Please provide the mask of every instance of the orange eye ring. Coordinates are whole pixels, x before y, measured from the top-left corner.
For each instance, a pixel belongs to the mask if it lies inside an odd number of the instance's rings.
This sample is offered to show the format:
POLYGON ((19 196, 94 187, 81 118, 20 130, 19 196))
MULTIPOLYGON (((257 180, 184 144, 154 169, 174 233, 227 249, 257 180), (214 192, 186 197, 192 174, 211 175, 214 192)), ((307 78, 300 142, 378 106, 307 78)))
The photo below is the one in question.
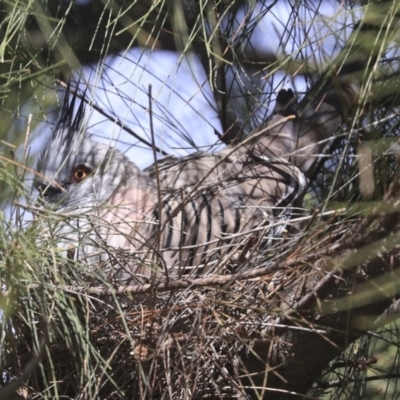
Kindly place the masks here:
POLYGON ((91 171, 86 167, 82 165, 83 166, 79 166, 73 169, 71 176, 71 181, 77 183, 81 182, 82 181, 87 178, 91 171))

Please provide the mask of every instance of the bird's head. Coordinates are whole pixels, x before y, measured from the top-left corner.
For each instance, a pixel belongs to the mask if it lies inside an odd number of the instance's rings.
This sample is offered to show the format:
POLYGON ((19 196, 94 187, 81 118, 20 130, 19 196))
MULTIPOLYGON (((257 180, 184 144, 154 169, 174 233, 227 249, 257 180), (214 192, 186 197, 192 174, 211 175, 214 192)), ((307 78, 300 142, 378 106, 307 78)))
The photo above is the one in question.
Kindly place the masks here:
POLYGON ((38 160, 34 185, 43 196, 45 201, 53 205, 56 209, 69 210, 78 208, 91 207, 102 204, 107 201, 120 186, 129 184, 131 180, 140 177, 142 173, 122 152, 105 144, 97 142, 86 132, 84 121, 84 104, 83 100, 75 114, 75 94, 70 102, 68 89, 60 117, 51 139, 38 160))

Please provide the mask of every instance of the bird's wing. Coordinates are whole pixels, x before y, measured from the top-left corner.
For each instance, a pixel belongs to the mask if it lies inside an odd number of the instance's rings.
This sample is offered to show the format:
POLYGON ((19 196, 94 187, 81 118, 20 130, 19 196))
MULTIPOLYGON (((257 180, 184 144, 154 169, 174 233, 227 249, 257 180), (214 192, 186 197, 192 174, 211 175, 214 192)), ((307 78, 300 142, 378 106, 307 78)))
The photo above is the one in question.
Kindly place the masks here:
POLYGON ((158 238, 157 249, 170 249, 164 253, 167 264, 175 270, 174 274, 203 265, 202 270, 209 269, 207 264, 212 263, 223 253, 220 246, 225 246, 225 252, 237 246, 239 242, 248 240, 250 236, 257 237, 264 235, 278 239, 288 219, 292 214, 294 206, 300 206, 305 186, 305 178, 299 169, 285 160, 274 157, 270 158, 261 153, 251 146, 240 146, 236 149, 229 147, 215 154, 199 153, 179 159, 170 158, 162 161, 155 167, 148 169, 148 174, 158 181, 163 195, 161 208, 157 203, 153 211, 154 220, 161 221, 162 233, 158 238), (240 239, 227 242, 220 238, 238 235, 240 239), (268 226, 279 221, 283 222, 271 231, 268 226), (260 227, 268 231, 261 234, 260 227), (256 233, 244 234, 255 229, 256 233))

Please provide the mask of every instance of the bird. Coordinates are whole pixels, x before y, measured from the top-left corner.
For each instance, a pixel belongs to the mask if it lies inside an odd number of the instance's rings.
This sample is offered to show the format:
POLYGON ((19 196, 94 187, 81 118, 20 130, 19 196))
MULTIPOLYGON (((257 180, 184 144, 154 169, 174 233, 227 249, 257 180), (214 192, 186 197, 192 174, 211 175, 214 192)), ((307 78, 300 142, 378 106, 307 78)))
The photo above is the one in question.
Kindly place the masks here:
MULTIPOLYGON (((151 279, 171 279, 220 273, 220 259, 232 260, 245 243, 256 243, 259 249, 265 248, 280 240, 288 222, 301 207, 307 184, 306 177, 315 148, 320 149, 319 139, 327 137, 343 120, 339 106, 330 104, 334 96, 325 91, 324 95, 329 101, 318 98, 318 105, 323 111, 318 113, 314 101, 299 118, 293 91, 281 91, 273 114, 266 123, 242 141, 215 153, 199 152, 182 157, 166 157, 145 170, 141 170, 119 150, 98 141, 88 132, 85 121, 85 102, 81 101, 76 112, 77 90, 73 91, 68 86, 59 118, 52 135, 37 162, 34 186, 39 192, 45 209, 50 209, 60 217, 46 228, 64 257, 87 262, 99 269, 106 265, 113 279, 126 284, 147 282, 151 279), (299 146, 302 132, 306 132, 305 149, 299 146)), ((350 84, 347 88, 347 104, 354 102, 356 90, 350 84)))

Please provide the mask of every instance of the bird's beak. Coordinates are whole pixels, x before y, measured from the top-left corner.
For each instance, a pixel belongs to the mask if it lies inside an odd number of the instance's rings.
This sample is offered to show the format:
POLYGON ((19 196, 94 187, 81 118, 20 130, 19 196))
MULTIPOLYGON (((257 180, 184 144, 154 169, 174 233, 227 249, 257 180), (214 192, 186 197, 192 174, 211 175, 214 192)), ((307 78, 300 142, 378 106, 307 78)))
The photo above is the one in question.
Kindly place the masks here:
POLYGON ((62 194, 60 193, 65 193, 66 191, 61 185, 55 182, 49 182, 43 181, 37 185, 37 189, 38 189, 40 193, 44 198, 48 197, 52 197, 62 194))

